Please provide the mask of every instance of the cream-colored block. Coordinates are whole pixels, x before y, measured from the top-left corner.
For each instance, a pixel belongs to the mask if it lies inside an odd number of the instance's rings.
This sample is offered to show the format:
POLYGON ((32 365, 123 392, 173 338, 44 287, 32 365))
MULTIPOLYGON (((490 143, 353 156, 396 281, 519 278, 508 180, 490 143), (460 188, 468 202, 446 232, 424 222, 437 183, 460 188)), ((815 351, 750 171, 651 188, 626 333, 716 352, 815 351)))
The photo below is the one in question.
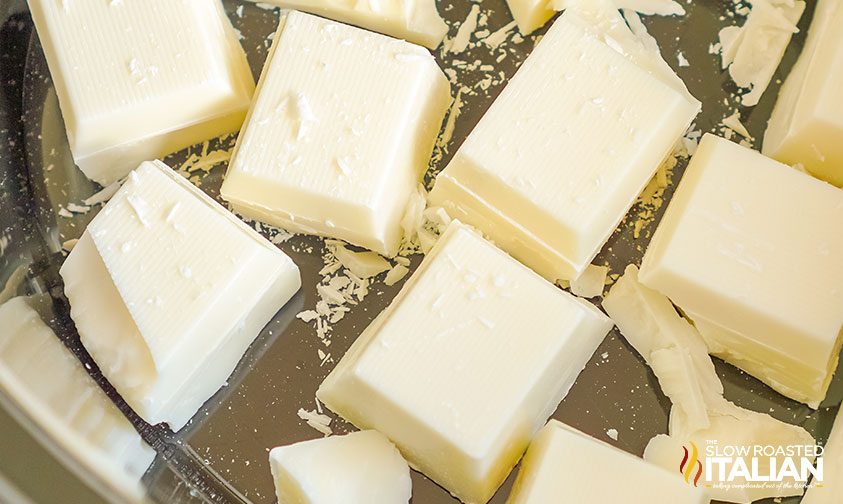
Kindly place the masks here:
POLYGON ((507 0, 507 4, 520 32, 524 35, 528 35, 545 24, 556 13, 551 6, 551 0, 507 0))
POLYGON ((609 270, 608 266, 597 266, 592 264, 587 266, 581 275, 572 281, 570 283, 571 292, 576 295, 587 298, 592 298, 602 295, 609 270))
POLYGON ((589 436, 558 421, 552 419, 532 441, 522 463, 518 477, 506 504, 546 504, 554 502, 567 502, 581 504, 604 504, 613 503, 636 504, 668 503, 675 504, 708 504, 711 500, 702 489, 694 488, 666 470, 589 436))
POLYGON ((266 324, 300 287, 299 271, 290 258, 164 164, 158 161, 142 163, 90 224, 60 269, 72 314, 83 343, 105 375, 132 408, 149 423, 167 422, 174 430, 180 429, 206 400, 222 386, 249 345, 266 324))
POLYGON ((430 198, 432 205, 443 206, 449 214, 480 229, 506 251, 551 281, 576 279, 596 255, 701 107, 658 55, 644 49, 614 8, 589 12, 568 11, 555 22, 438 177, 430 198))
POLYGON ((409 463, 466 503, 487 503, 526 449, 530 440, 556 408, 613 324, 594 306, 560 290, 501 251, 461 223, 454 221, 385 312, 380 315, 363 333, 318 390, 317 396, 329 407, 359 427, 379 430, 397 445, 409 463))
POLYGON ((448 26, 438 13, 435 0, 380 0, 376 1, 360 0, 269 0, 265 3, 315 14, 401 39, 433 49, 439 46, 448 31, 448 26))
POLYGON ((144 496, 139 480, 154 458, 155 452, 147 445, 126 418, 92 379, 79 361, 43 321, 33 305, 50 301, 35 297, 12 299, 0 306, 0 388, 27 414, 26 425, 33 424, 49 437, 47 447, 70 469, 109 498, 109 502, 137 502, 144 496))
POLYGON ((430 53, 422 47, 303 13, 290 12, 280 24, 245 127, 239 139, 220 193, 239 213, 289 230, 339 238, 386 255, 395 255, 401 240, 401 221, 407 202, 425 170, 450 99, 449 84, 430 53))
POLYGON ((692 318, 711 352, 762 380, 786 396, 816 407, 824 397, 837 362, 843 330, 843 237, 839 230, 843 217, 843 191, 722 138, 705 135, 645 255, 640 275, 642 283, 665 294, 692 318))
POLYGON ((398 451, 385 436, 376 431, 368 430, 349 434, 301 442, 272 449, 269 455, 270 466, 274 480, 278 502, 283 504, 406 504, 410 501, 412 486, 409 467, 398 451))
POLYGON ((783 85, 764 137, 762 153, 789 165, 801 164, 809 173, 838 187, 843 187, 843 107, 843 39, 843 4, 838 0, 819 0, 817 4, 807 41, 802 54, 783 85))
POLYGON ((144 161, 161 157, 201 141, 239 130, 254 92, 254 81, 244 52, 220 2, 203 0, 84 1, 29 0, 29 5, 57 93, 74 161, 87 177, 105 186, 122 178, 144 161))

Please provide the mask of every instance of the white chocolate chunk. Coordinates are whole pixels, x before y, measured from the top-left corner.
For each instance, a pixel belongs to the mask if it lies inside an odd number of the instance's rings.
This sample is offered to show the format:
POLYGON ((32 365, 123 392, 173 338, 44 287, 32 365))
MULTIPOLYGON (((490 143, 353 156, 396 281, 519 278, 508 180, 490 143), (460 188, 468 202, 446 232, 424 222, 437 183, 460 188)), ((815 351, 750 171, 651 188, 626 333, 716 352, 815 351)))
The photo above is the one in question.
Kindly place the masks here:
POLYGON ((843 187, 843 124, 843 95, 839 92, 843 85, 843 4, 837 0, 819 0, 817 4, 814 16, 802 54, 783 85, 765 134, 762 153, 786 164, 800 164, 812 175, 839 187, 843 187))
POLYGON ((405 266, 401 264, 397 264, 388 271, 386 276, 384 282, 387 286, 391 286, 403 279, 409 272, 409 269, 405 266))
POLYGON ((589 436, 558 421, 551 419, 533 440, 522 463, 518 477, 506 504, 542 504, 560 501, 561 496, 565 502, 578 503, 612 503, 639 504, 661 503, 682 504, 707 504, 711 501, 703 490, 689 486, 666 470, 589 436), (611 483, 605 480, 610 473, 611 483))
POLYGON ((427 49, 406 42, 295 11, 288 14, 280 24, 246 124, 239 139, 220 193, 239 213, 288 230, 339 238, 389 256, 397 254, 402 232, 400 223, 408 201, 425 171, 450 99, 448 81, 427 49))
POLYGON ((412 465, 465 502, 485 503, 505 479, 537 431, 555 409, 613 324, 597 308, 555 287, 455 220, 390 305, 362 334, 316 393, 324 404, 361 428, 374 428, 388 436, 412 465))
POLYGON ((391 36, 434 49, 440 45, 449 28, 439 14, 436 5, 436 0, 262 0, 267 3, 314 14, 391 36))
POLYGON ((458 30, 454 37, 447 42, 445 49, 452 53, 460 53, 466 50, 470 42, 472 34, 476 31, 480 13, 480 6, 477 4, 472 4, 465 20, 460 23, 458 30))
POLYGON ((721 53, 722 67, 729 69, 730 76, 737 85, 751 90, 740 98, 743 106, 755 106, 770 82, 794 33, 798 32, 797 24, 806 6, 805 1, 795 0, 755 0, 745 23, 740 27, 732 26, 722 29, 719 34, 719 39, 722 49, 721 53))
POLYGON ((373 252, 353 252, 342 246, 337 246, 333 248, 333 253, 343 266, 359 278, 368 278, 388 270, 391 266, 383 257, 373 252))
POLYGON ((554 16, 555 12, 551 5, 551 0, 507 0, 507 4, 521 34, 526 36, 541 27, 554 16))
POLYGON ((564 13, 553 25, 439 176, 429 198, 431 205, 444 207, 450 215, 478 228, 503 249, 551 281, 576 279, 598 252, 701 107, 663 60, 630 31, 617 9, 609 8, 564 13))
POLYGON ((129 502, 139 500, 143 494, 139 479, 153 460, 155 452, 143 442, 132 425, 91 378, 78 360, 42 320, 34 307, 42 299, 34 298, 14 298, 0 305, 0 381, 0 387, 49 438, 51 449, 67 467, 105 494, 129 502))
POLYGON ((740 112, 736 111, 731 115, 724 118, 721 122, 722 125, 732 130, 747 139, 751 139, 753 137, 751 135, 740 119, 740 112))
POLYGON ((300 287, 299 271, 290 258, 160 161, 143 163, 90 224, 60 270, 73 317, 83 343, 105 375, 132 408, 149 423, 167 422, 174 430, 180 429, 206 400, 220 388, 257 334, 300 287))
POLYGON ((330 426, 332 419, 328 416, 316 410, 310 411, 300 408, 297 413, 297 415, 300 419, 304 420, 307 425, 318 431, 327 437, 333 434, 333 432, 330 426))
MULTIPOLYGON (((638 283, 638 270, 631 264, 612 288, 603 303, 624 336, 652 368, 662 390, 673 404, 670 414, 669 435, 657 435, 648 444, 644 457, 681 477, 690 484, 707 488, 712 499, 730 502, 748 502, 769 497, 784 497, 802 494, 803 482, 791 477, 766 483, 750 482, 742 475, 730 480, 730 469, 723 477, 707 460, 712 446, 754 450, 754 446, 771 447, 776 450, 796 446, 813 446, 814 440, 803 428, 781 422, 767 415, 738 407, 723 397, 723 389, 699 332, 678 315, 668 298, 638 283), (677 473, 676 468, 683 459, 683 453, 688 455, 690 462, 677 473)), ((775 456, 774 462, 779 469, 788 461, 800 466, 800 457, 775 456)), ((770 473, 770 458, 759 457, 757 463, 761 474, 770 473)))
POLYGON ((576 295, 588 298, 596 297, 602 295, 609 269, 607 266, 598 266, 590 264, 578 278, 570 282, 571 291, 576 295))
POLYGON ((823 477, 822 482, 816 478, 812 481, 812 487, 807 490, 801 504, 835 504, 839 502, 841 493, 843 489, 843 417, 838 410, 828 441, 824 444, 823 461, 823 477))
POLYGON ((128 2, 32 0, 29 5, 56 89, 74 160, 87 177, 105 186, 123 177, 144 161, 160 157, 201 141, 238 130, 244 120, 255 86, 245 54, 220 2, 201 2, 185 0, 148 0, 128 2))
POLYGON ((785 395, 815 407, 823 400, 838 358, 843 330, 843 240, 838 228, 843 219, 843 191, 719 137, 705 135, 645 255, 640 275, 642 283, 666 295, 694 320, 711 353, 747 371, 785 395))
POLYGON ((367 430, 344 435, 302 442, 272 449, 269 455, 270 466, 274 480, 278 502, 284 504, 407 504, 411 496, 411 483, 409 467, 398 451, 384 435, 372 430, 367 430))
POLYGON ((713 398, 722 396, 723 389, 705 345, 691 325, 678 314, 668 299, 638 282, 638 269, 631 265, 626 268, 623 276, 615 282, 602 304, 607 313, 618 326, 623 336, 654 370, 662 389, 674 406, 671 412, 671 432, 677 430, 692 432, 709 426, 707 407, 714 404, 713 398))

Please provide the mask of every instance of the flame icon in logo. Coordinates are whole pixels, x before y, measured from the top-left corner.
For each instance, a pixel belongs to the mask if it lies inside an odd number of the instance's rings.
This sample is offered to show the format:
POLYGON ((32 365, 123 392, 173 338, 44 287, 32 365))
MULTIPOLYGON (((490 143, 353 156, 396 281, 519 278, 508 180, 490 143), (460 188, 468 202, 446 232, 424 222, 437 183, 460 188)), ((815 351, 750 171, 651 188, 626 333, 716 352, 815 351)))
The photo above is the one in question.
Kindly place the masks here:
POLYGON ((687 447, 683 446, 684 455, 679 466, 680 472, 684 477, 686 483, 692 483, 696 487, 702 474, 702 465, 699 459, 698 447, 692 442, 690 442, 691 450, 689 451, 687 447))

